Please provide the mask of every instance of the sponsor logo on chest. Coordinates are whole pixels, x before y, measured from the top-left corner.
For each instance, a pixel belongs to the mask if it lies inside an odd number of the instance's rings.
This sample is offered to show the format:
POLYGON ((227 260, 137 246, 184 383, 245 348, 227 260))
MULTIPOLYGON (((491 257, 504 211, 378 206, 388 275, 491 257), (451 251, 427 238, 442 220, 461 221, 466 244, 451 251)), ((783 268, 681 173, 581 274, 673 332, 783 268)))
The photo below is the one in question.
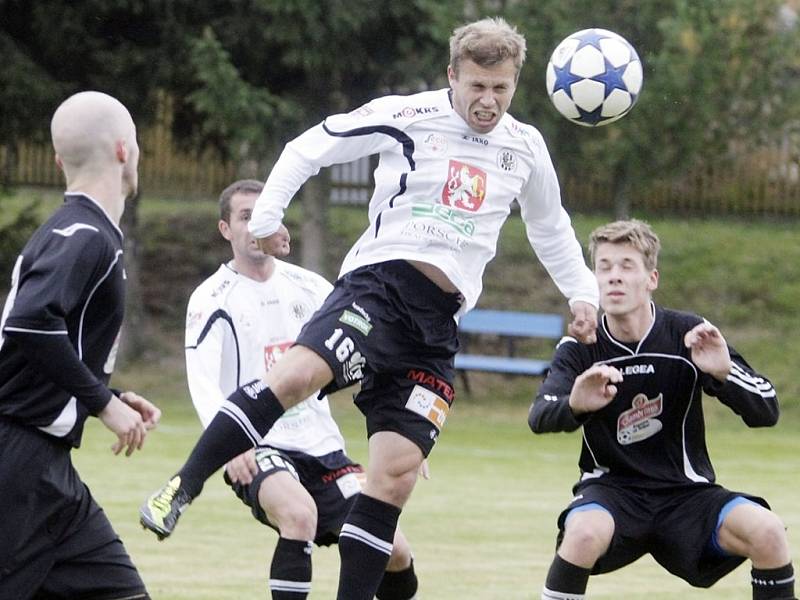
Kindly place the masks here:
POLYGON ((619 369, 623 376, 634 375, 654 374, 655 372, 654 366, 651 364, 641 364, 637 365, 628 365, 619 368, 619 369))
POLYGON ((617 441, 622 445, 629 445, 650 438, 663 428, 662 422, 655 418, 663 412, 663 394, 659 394, 656 398, 650 399, 644 394, 640 393, 634 397, 631 408, 622 412, 617 419, 617 441))

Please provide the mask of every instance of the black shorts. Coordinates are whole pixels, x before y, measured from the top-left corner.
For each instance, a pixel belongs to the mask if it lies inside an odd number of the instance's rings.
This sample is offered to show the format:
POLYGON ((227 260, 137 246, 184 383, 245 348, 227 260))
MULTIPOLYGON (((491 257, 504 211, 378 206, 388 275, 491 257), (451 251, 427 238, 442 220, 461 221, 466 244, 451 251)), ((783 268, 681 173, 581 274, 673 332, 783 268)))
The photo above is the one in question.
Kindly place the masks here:
POLYGON ((418 444, 425 456, 429 454, 438 437, 453 401, 454 357, 459 348, 455 315, 461 304, 461 294, 446 293, 406 261, 396 260, 359 268, 341 277, 323 305, 302 329, 296 343, 311 348, 328 363, 334 374, 334 380, 322 392, 329 393, 361 381, 361 389, 354 401, 366 417, 368 435, 381 431, 394 431, 418 444))
POLYGON ((34 429, 0 419, 0 567, 0 600, 53 599, 109 600, 124 598, 147 598, 145 587, 122 543, 105 515, 79 477, 71 462, 70 448, 61 442, 34 429))
POLYGON ((728 490, 716 484, 694 484, 675 489, 649 489, 605 481, 588 483, 576 486, 574 501, 560 514, 558 521, 559 530, 558 543, 562 540, 567 515, 574 509, 592 503, 597 503, 607 510, 614 519, 615 529, 609 550, 595 564, 592 574, 611 572, 629 564, 648 553, 665 569, 696 587, 709 587, 744 562, 744 557, 725 555, 714 549, 711 542, 716 530, 719 513, 728 502, 740 495, 769 509, 767 502, 761 498, 728 490))
POLYGON ((256 463, 259 471, 250 484, 232 483, 226 473, 224 478, 244 504, 251 508, 252 515, 261 522, 277 530, 276 526, 269 521, 258 500, 258 491, 262 485, 269 485, 268 478, 277 472, 286 471, 293 475, 311 495, 317 508, 317 529, 314 542, 318 545, 325 546, 338 542, 339 532, 361 487, 357 478, 365 473, 361 465, 354 463, 340 450, 320 457, 312 456, 304 453, 259 446, 256 450, 256 463))

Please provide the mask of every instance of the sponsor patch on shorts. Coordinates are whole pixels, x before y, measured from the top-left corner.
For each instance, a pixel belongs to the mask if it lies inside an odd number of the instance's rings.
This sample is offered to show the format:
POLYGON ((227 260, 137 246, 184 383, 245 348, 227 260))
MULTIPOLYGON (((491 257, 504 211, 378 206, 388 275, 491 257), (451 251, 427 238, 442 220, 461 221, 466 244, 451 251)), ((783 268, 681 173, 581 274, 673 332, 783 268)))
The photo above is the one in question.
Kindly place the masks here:
POLYGON ((426 418, 440 430, 443 426, 447 417, 449 410, 449 405, 445 400, 435 393, 419 385, 415 385, 410 394, 405 407, 410 410, 426 418))
POLYGON ((348 310, 345 310, 340 317, 339 321, 356 329, 361 332, 365 336, 369 334, 372 328, 372 324, 362 317, 348 310))
POLYGON ((340 490, 344 498, 348 498, 360 492, 361 488, 358 477, 356 473, 349 473, 340 477, 335 481, 340 490))

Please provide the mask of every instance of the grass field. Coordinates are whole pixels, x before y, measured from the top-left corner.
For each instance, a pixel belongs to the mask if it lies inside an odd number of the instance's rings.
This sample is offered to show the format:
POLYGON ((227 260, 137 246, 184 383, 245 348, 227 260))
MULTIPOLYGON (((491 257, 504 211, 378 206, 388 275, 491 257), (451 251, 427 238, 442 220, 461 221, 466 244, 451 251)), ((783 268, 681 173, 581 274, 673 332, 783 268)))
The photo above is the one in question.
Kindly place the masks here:
MULTIPOLYGON (((500 377, 486 376, 473 382, 479 394, 458 399, 431 460, 432 479, 420 482, 400 521, 412 543, 421 584, 420 595, 426 600, 486 600, 537 599, 553 553, 556 516, 570 498, 580 440, 578 433, 534 436, 526 426, 527 402, 487 401, 492 391, 507 384, 500 377)), ((172 537, 161 543, 138 525, 137 506, 180 466, 201 429, 187 398, 179 365, 126 369, 116 378, 120 386, 141 391, 164 408, 163 424, 150 436, 143 451, 129 458, 114 457, 108 449, 114 439, 94 418, 89 424, 83 447, 74 454, 79 471, 109 515, 141 571, 155 600, 266 598, 267 569, 277 534, 256 522, 216 475, 193 506, 186 512, 172 537)), ((800 468, 800 437, 792 421, 767 430, 749 430, 725 409, 707 400, 710 449, 721 484, 765 496, 788 525, 795 548, 800 544, 796 478, 800 468)), ((626 569, 590 580, 589 597, 640 600, 749 598, 749 566, 743 566, 709 590, 692 589, 645 558, 626 569)), ((358 460, 366 461, 363 419, 344 392, 333 398, 333 409, 348 441, 349 454, 358 460)), ((339 555, 334 547, 315 549, 312 600, 335 597, 339 555)), ((537 379, 516 379, 511 385, 534 392, 537 379)))
MULTIPOLYGON (((110 454, 112 435, 91 419, 82 449, 74 453, 77 467, 109 515, 140 568, 155 600, 264 598, 275 533, 259 524, 216 476, 185 516, 173 537, 161 544, 138 527, 137 506, 181 465, 201 430, 188 399, 183 375, 180 324, 189 290, 219 263, 206 249, 188 251, 174 232, 203 231, 213 237, 214 202, 173 203, 154 200, 142 203, 143 272, 166 284, 150 291, 161 311, 146 327, 153 335, 147 366, 123 365, 114 380, 115 386, 140 391, 164 408, 163 424, 148 440, 145 451, 127 459, 110 454), (191 279, 182 270, 192 258, 199 278, 191 279)), ((577 475, 578 434, 535 437, 526 429, 527 408, 539 381, 477 375, 472 381, 475 397, 459 397, 431 461, 433 479, 420 482, 400 521, 414 547, 423 600, 537 599, 554 550, 555 518, 570 498, 570 488, 577 475)), ((661 284, 655 299, 665 305, 696 311, 720 325, 731 343, 776 384, 783 409, 782 422, 774 429, 748 430, 734 415, 708 400, 709 445, 721 484, 766 497, 788 525, 794 548, 800 547, 797 476, 800 472, 800 382, 796 375, 800 351, 794 335, 800 287, 797 224, 723 219, 649 218, 662 240, 661 284)), ((487 268, 481 306, 541 311, 564 311, 565 304, 534 259, 520 221, 515 217, 505 226, 496 258, 487 268)), ((623 571, 591 579, 589 597, 638 600, 750 598, 748 566, 743 566, 710 590, 694 590, 645 558, 623 571)), ((355 459, 366 461, 363 420, 345 393, 334 399, 334 409, 355 459)), ((364 209, 337 209, 331 220, 331 253, 340 258, 365 221, 364 209)), ((334 598, 339 556, 334 547, 315 550, 313 600, 334 598)), ((23 210, 38 193, 1 198, 0 227, 14 210, 23 210)), ((575 215, 574 222, 580 241, 607 217, 575 215)), ((60 201, 60 194, 42 193, 44 212, 60 201)))

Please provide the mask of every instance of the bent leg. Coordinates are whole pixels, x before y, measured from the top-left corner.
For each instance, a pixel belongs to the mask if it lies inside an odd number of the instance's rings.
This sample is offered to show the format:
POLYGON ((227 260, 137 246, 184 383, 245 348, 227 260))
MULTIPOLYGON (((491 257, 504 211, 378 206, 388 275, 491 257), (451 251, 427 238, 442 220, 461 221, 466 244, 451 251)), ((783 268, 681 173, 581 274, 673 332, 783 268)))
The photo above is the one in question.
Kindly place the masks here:
POLYGON ((311 551, 317 525, 317 509, 311 495, 289 471, 277 471, 262 482, 258 491, 258 501, 268 520, 279 530, 280 536, 272 558, 269 584, 273 600, 305 600, 310 592, 312 573, 311 551))
POLYGON ((609 512, 601 508, 585 510, 573 510, 567 518, 565 528, 564 536, 558 551, 560 556, 571 563, 581 567, 591 569, 595 563, 608 549, 614 534, 615 527, 614 520, 609 512))
POLYGON ((298 403, 332 379, 332 371, 326 362, 311 349, 301 346, 293 346, 267 375, 269 382, 286 395, 287 400, 280 400, 264 381, 254 381, 242 386, 230 395, 199 439, 183 467, 160 489, 150 496, 140 509, 140 523, 162 539, 171 535, 179 517, 191 501, 199 495, 206 480, 229 461, 258 444, 288 407, 298 403))
POLYGON ((721 548, 730 554, 749 558, 755 568, 767 569, 774 568, 787 564, 790 560, 788 542, 784 525, 775 513, 761 506, 751 502, 744 502, 733 507, 724 519, 718 531, 718 542, 721 548))
POLYGON ((376 595, 377 600, 411 600, 415 597, 418 587, 418 580, 414 568, 413 557, 410 546, 402 531, 398 528, 395 533, 391 555, 376 595))
POLYGON ((369 461, 367 482, 364 492, 357 498, 340 534, 339 543, 341 565, 338 596, 338 600, 372 600, 376 593, 392 553, 398 519, 402 508, 412 493, 423 458, 422 450, 414 443, 397 433, 389 431, 380 431, 371 436, 369 442, 369 461))
POLYGON ((785 527, 776 514, 761 506, 745 500, 740 497, 725 506, 721 514, 725 515, 717 534, 717 542, 720 548, 730 554, 749 558, 753 564, 752 573, 753 598, 759 600, 794 598, 794 575, 785 527))
POLYGON ((576 600, 584 597, 591 570, 599 558, 606 553, 611 543, 615 529, 615 524, 612 515, 598 504, 590 504, 573 509, 566 518, 563 538, 548 573, 544 589, 541 596, 542 600, 565 599, 576 600))

